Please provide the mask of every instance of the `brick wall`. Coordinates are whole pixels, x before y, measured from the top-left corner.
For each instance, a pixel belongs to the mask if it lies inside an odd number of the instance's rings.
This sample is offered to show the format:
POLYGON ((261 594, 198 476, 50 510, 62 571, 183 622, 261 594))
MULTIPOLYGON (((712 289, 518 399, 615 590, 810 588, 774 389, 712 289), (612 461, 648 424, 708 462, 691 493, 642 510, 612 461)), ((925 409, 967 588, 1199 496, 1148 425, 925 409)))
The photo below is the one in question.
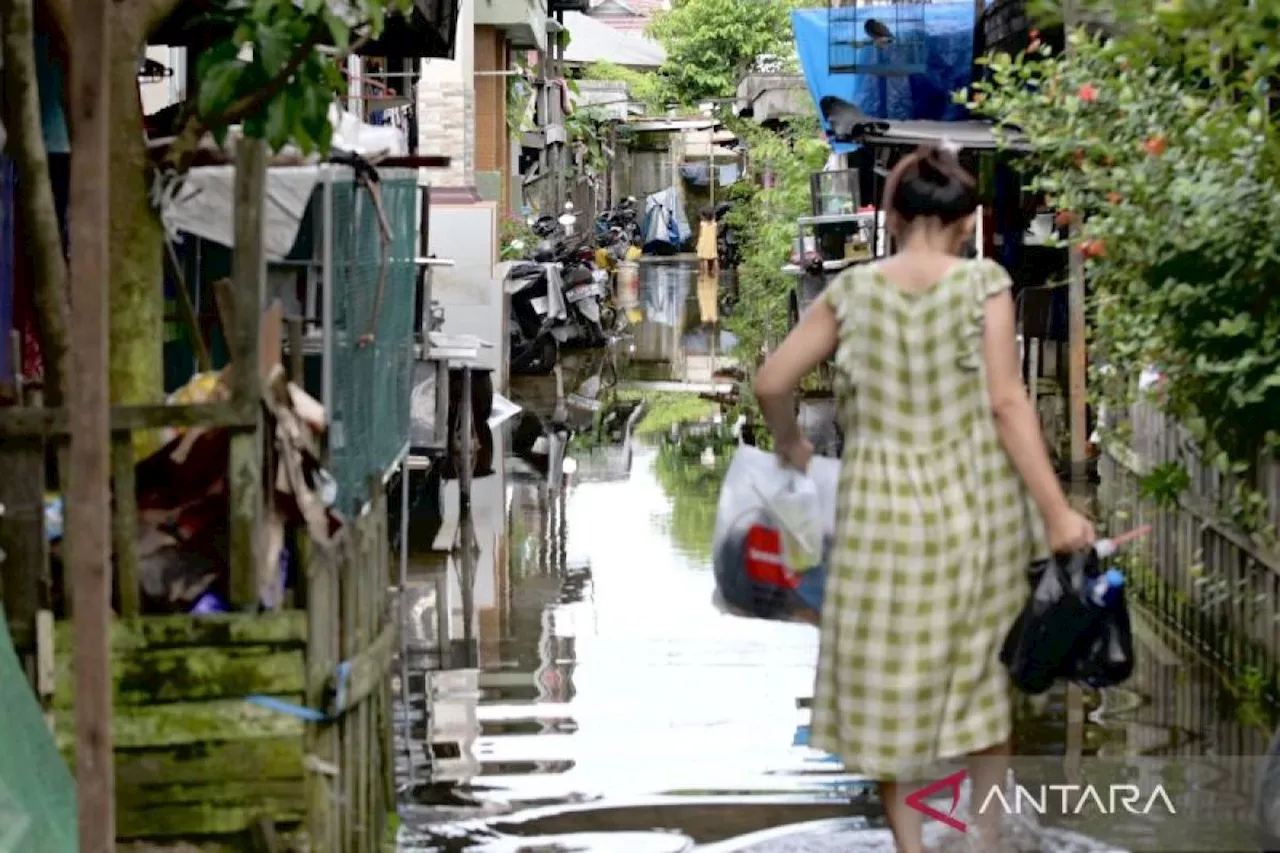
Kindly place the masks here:
POLYGON ((418 113, 420 149, 424 154, 443 155, 451 158, 451 166, 445 170, 431 170, 431 184, 444 187, 466 187, 474 185, 474 166, 471 125, 474 99, 462 80, 438 79, 426 79, 425 75, 418 88, 418 113))
POLYGON ((510 52, 502 31, 493 26, 477 26, 475 30, 475 147, 476 171, 500 174, 500 211, 509 210, 509 198, 511 145, 507 127, 507 77, 493 73, 507 70, 510 66, 510 52))

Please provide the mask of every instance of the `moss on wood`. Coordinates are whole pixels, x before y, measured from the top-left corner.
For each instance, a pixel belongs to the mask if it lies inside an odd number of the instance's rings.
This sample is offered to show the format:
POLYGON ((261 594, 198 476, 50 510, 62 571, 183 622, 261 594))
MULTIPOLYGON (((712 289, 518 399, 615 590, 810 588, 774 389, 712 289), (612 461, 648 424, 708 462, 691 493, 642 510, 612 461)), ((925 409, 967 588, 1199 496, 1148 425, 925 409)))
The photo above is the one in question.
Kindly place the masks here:
POLYGON ((117 807, 117 833, 120 838, 197 838, 203 836, 222 836, 243 833, 262 816, 268 816, 283 824, 299 824, 303 817, 304 804, 300 795, 301 785, 292 785, 287 792, 283 786, 274 799, 197 802, 154 806, 141 809, 117 807), (298 791, 300 796, 294 797, 291 791, 298 791))
MULTIPOLYGON (((269 645, 304 648, 306 644, 306 614, 301 611, 283 611, 269 614, 228 614, 194 617, 187 615, 150 616, 116 620, 111 627, 112 650, 117 653, 130 650, 206 646, 269 645)), ((69 655, 72 647, 72 625, 68 622, 60 622, 56 630, 56 648, 59 654, 69 655)))
POLYGON ((186 784, 197 785, 211 783, 235 785, 245 781, 295 779, 301 784, 303 769, 302 740, 294 737, 260 738, 245 741, 201 742, 167 747, 120 749, 116 750, 116 777, 118 789, 122 791, 132 787, 161 784, 186 784))
MULTIPOLYGON (((116 653, 111 663, 116 707, 123 712, 124 707, 195 700, 236 699, 255 694, 302 693, 304 689, 304 655, 301 649, 291 650, 268 646, 243 646, 239 647, 193 647, 116 653)), ((73 661, 65 655, 58 657, 55 708, 72 708, 74 699, 73 661)))
MULTIPOLYGON (((269 738, 293 737, 302 738, 304 723, 294 716, 261 707, 240 699, 132 707, 127 713, 116 715, 112 723, 116 749, 177 746, 207 742, 244 741, 269 738)), ((70 710, 59 710, 55 715, 55 732, 59 747, 65 754, 71 750, 74 743, 74 718, 70 710)), ((300 702, 301 696, 287 696, 285 701, 300 702)))

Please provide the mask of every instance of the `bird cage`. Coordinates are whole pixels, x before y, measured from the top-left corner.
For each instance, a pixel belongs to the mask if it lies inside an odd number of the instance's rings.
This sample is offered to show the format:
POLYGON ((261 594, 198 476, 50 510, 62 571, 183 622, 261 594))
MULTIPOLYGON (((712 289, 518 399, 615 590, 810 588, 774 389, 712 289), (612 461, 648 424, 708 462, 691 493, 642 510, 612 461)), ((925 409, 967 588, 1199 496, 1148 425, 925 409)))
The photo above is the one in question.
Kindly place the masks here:
POLYGON ((830 74, 863 74, 890 77, 924 73, 926 69, 925 32, 927 1, 903 2, 899 0, 828 0, 828 70, 830 74))

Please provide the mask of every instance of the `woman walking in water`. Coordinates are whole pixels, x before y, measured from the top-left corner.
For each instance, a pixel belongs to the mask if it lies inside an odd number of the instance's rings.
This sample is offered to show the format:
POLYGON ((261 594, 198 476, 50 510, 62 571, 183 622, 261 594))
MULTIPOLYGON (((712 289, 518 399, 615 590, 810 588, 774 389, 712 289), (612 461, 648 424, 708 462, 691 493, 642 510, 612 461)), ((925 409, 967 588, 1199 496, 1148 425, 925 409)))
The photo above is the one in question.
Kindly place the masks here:
MULTIPOLYGON (((975 182, 951 152, 927 146, 902 159, 887 180, 884 202, 898 252, 888 259, 852 268, 836 278, 756 376, 755 390, 782 462, 806 471, 813 449, 799 432, 792 395, 803 377, 834 354, 839 421, 845 436, 836 532, 821 620, 819 661, 811 725, 811 745, 840 758, 848 771, 876 779, 899 853, 922 853, 922 815, 904 802, 904 796, 935 775, 939 761, 967 755, 975 800, 1005 779, 1011 732, 1011 689, 998 652, 1028 593, 1027 568, 1046 543, 1056 553, 1088 546, 1096 537, 1089 521, 1070 507, 1053 469, 1019 370, 1010 277, 995 262, 958 257, 973 229, 978 200, 975 182)), ((999 850, 999 814, 977 816, 967 835, 974 850, 999 850)))

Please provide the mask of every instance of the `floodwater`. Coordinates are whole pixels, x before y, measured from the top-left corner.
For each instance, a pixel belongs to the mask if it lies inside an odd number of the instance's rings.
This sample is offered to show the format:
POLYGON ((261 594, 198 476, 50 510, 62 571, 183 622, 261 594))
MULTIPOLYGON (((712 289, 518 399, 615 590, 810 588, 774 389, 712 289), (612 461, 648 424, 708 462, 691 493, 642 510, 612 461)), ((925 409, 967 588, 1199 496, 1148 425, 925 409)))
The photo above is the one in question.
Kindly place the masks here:
MULTIPOLYGON (((399 847, 405 853, 683 853, 812 853, 859 850, 892 852, 869 785, 803 745, 818 645, 814 628, 724 616, 713 607, 709 543, 721 461, 710 467, 679 462, 653 445, 589 452, 569 441, 570 476, 547 476, 548 465, 512 450, 527 443, 528 420, 497 431, 494 450, 507 463, 474 484, 474 530, 456 525, 456 484, 443 484, 442 521, 430 520, 428 489, 415 492, 406 633, 411 652, 404 662, 400 779, 404 798, 399 847), (470 554, 447 555, 448 548, 471 541, 470 554)), ((1085 755, 1201 756, 1262 754, 1269 738, 1261 726, 1243 724, 1218 680, 1148 620, 1138 619, 1139 669, 1126 688, 1088 699, 1088 719, 1070 735, 1062 691, 1019 711, 1016 740, 1019 755, 1063 755, 1076 744, 1085 755)), ((1033 850, 1150 849, 1156 829, 1148 818, 1129 818, 1108 826, 1108 844, 1045 828, 1033 850)), ((511 394, 537 418, 548 419, 545 383, 523 382, 511 394)), ((1243 849, 1227 812, 1202 849, 1243 849)))

